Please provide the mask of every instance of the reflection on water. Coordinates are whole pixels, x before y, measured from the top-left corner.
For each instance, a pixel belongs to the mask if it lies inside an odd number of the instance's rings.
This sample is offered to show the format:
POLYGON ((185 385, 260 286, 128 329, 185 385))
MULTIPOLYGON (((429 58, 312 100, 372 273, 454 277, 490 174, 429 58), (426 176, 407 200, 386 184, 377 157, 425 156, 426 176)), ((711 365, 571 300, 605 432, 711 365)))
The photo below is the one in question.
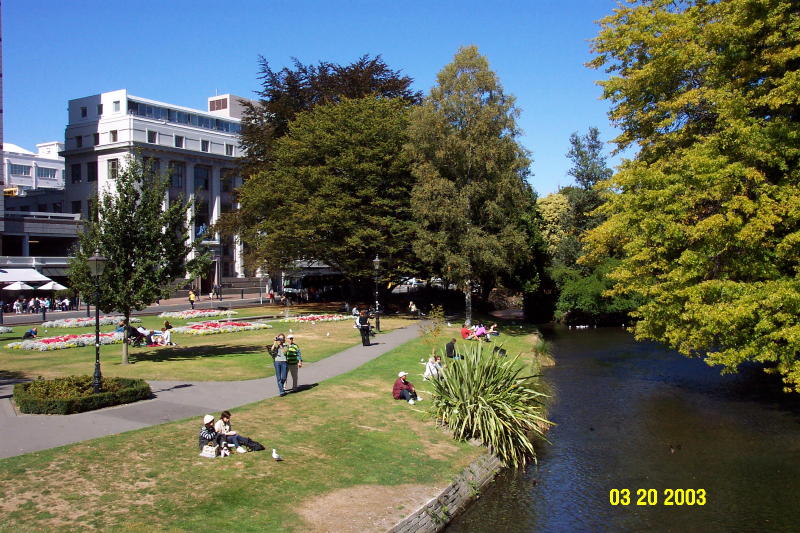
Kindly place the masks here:
POLYGON ((800 400, 780 393, 780 385, 753 368, 737 375, 720 376, 717 370, 651 343, 637 343, 621 329, 557 330, 547 332, 558 365, 544 373, 554 389, 555 399, 549 415, 558 425, 549 432, 551 444, 541 443, 538 465, 523 472, 505 472, 477 503, 447 529, 448 533, 496 531, 518 532, 609 531, 715 531, 800 532, 800 400), (664 489, 706 489, 707 503, 703 506, 664 506, 664 489), (631 488, 634 500, 630 506, 612 506, 609 502, 609 490, 631 488), (658 489, 659 505, 635 506, 635 489, 658 489))

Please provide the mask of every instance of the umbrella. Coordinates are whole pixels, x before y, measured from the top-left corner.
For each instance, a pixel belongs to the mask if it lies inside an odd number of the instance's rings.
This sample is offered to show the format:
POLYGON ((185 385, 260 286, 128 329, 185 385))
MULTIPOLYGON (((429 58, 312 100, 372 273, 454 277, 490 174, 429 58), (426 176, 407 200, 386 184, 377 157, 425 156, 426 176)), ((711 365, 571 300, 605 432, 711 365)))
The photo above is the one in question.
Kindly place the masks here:
POLYGON ((3 290, 14 291, 33 290, 33 287, 23 282, 18 281, 3 287, 3 290))
POLYGON ((37 290, 53 290, 55 291, 64 290, 68 287, 66 287, 54 281, 49 281, 51 282, 46 283, 43 285, 38 287, 37 290))

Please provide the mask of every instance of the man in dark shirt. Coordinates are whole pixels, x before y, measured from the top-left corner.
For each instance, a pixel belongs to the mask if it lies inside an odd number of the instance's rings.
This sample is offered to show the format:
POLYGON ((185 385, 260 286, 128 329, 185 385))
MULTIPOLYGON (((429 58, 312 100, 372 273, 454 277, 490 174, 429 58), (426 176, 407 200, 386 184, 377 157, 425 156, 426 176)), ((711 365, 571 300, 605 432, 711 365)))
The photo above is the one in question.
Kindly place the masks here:
POLYGON ((456 359, 460 357, 459 356, 456 351, 456 338, 451 338, 450 342, 446 343, 446 355, 448 358, 452 358, 456 359))
POLYGON ((23 340, 30 339, 35 339, 38 335, 38 328, 34 327, 25 332, 23 336, 23 340))

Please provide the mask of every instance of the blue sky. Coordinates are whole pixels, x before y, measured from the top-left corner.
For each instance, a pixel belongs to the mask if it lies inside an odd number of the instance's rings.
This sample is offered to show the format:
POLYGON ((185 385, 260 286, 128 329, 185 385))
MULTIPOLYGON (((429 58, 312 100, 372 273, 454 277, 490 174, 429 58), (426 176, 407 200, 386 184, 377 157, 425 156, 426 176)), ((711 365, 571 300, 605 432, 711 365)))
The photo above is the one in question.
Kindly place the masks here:
POLYGON ((206 108, 206 97, 227 92, 250 98, 257 87, 257 56, 264 55, 275 70, 290 64, 292 56, 307 64, 324 60, 346 64, 364 54, 381 55, 389 66, 415 78, 415 88, 427 94, 440 70, 462 45, 476 44, 498 74, 507 93, 514 94, 522 112, 519 123, 524 132, 520 142, 534 155, 532 183, 541 196, 571 183, 566 156, 569 134, 596 125, 607 142, 617 134, 607 120, 608 103, 602 101, 596 81, 605 75, 582 66, 591 58, 589 40, 597 34, 596 20, 611 12, 616 3, 611 0, 447 1, 325 1, 87 0, 4 0, 3 9, 4 140, 35 151, 35 143, 63 139, 68 99, 126 87, 134 95, 201 109, 206 108))

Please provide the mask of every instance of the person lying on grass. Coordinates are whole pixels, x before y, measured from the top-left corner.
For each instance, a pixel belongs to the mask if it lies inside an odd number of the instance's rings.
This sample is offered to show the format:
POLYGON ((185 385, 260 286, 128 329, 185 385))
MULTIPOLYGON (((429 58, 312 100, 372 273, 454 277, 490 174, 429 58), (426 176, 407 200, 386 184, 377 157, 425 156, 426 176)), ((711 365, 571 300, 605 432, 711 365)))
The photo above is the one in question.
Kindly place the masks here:
POLYGON ((422 401, 421 397, 417 395, 416 391, 412 383, 406 380, 407 372, 400 371, 393 387, 393 398, 397 400, 402 399, 413 405, 417 401, 422 401))
POLYGON ((246 453, 248 447, 252 451, 260 451, 265 449, 261 444, 246 437, 240 435, 231 428, 231 413, 226 410, 220 413, 220 418, 214 426, 214 430, 217 434, 221 435, 226 442, 236 448, 237 453, 246 453))
POLYGON ((38 329, 37 327, 33 327, 28 330, 24 333, 22 338, 23 340, 30 339, 35 339, 38 335, 38 329))

